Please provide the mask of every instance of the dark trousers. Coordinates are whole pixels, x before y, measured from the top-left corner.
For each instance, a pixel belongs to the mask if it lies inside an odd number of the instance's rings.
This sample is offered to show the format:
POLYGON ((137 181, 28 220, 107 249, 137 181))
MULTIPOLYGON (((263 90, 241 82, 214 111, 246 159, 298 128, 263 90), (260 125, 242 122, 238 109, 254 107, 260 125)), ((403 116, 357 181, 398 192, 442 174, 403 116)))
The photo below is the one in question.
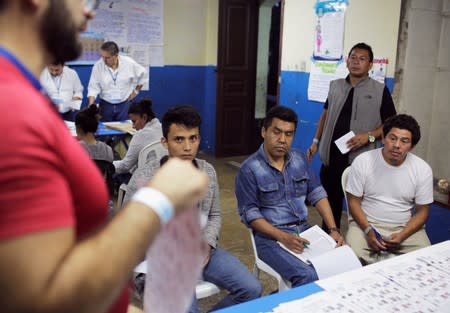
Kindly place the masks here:
MULTIPOLYGON (((342 190, 341 181, 341 177, 343 172, 348 165, 348 158, 346 159, 341 159, 336 162, 330 163, 329 166, 322 165, 320 172, 320 177, 322 185, 326 191, 328 195, 328 200, 332 209, 333 216, 337 227, 340 228, 340 223, 342 212, 344 195, 342 190)), ((323 221, 322 226, 324 230, 328 232, 328 229, 323 221)))
POLYGON ((70 110, 64 113, 60 113, 63 119, 67 121, 74 121, 75 116, 78 111, 70 110))
POLYGON ((126 101, 114 104, 106 101, 100 98, 99 103, 99 108, 101 119, 102 122, 119 121, 127 120, 128 118, 128 110, 130 105, 130 101, 126 101))

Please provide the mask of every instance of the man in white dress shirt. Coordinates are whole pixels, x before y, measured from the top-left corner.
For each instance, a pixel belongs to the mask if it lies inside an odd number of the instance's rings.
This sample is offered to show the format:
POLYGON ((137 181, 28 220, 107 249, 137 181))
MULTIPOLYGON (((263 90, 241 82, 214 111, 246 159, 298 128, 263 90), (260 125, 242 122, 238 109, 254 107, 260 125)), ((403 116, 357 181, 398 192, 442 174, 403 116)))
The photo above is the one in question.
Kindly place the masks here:
POLYGON ((88 87, 88 104, 92 106, 99 95, 99 104, 101 119, 103 121, 116 121, 128 119, 128 112, 130 101, 135 98, 148 79, 147 70, 129 57, 120 55, 118 45, 114 42, 110 41, 102 44, 101 49, 102 58, 96 62, 93 67, 88 87))
POLYGON ((63 62, 55 62, 55 64, 51 64, 46 67, 41 74, 40 81, 42 85, 55 105, 57 105, 59 111, 64 119, 65 120, 73 121, 75 113, 75 110, 79 110, 83 96, 83 88, 78 75, 75 70, 65 66, 63 62))

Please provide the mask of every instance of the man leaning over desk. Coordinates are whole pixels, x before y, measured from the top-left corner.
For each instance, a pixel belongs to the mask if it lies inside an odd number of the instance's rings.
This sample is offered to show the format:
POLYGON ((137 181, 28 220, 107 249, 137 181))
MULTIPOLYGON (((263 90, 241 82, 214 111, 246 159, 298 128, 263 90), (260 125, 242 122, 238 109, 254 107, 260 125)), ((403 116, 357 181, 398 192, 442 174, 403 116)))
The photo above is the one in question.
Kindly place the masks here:
POLYGON ((96 62, 93 67, 88 87, 88 105, 94 105, 97 96, 100 96, 99 104, 101 120, 106 122, 111 121, 118 121, 128 119, 128 110, 130 105, 130 101, 135 98, 148 79, 146 69, 131 58, 126 56, 120 55, 118 45, 114 42, 110 41, 102 44, 101 49, 102 58, 96 62))
POLYGON ((285 279, 289 280, 294 287, 317 280, 318 276, 313 266, 305 263, 282 248, 277 242, 278 241, 294 252, 301 253, 308 241, 297 235, 311 226, 307 223, 308 209, 305 203, 305 198, 314 205, 330 230, 330 236, 341 246, 344 241, 335 223, 326 193, 303 153, 291 147, 297 124, 297 114, 289 108, 281 106, 276 106, 267 113, 261 133, 264 141, 259 150, 248 158, 242 165, 236 179, 236 193, 239 211, 242 222, 253 229, 256 247, 259 257, 276 271, 285 279))

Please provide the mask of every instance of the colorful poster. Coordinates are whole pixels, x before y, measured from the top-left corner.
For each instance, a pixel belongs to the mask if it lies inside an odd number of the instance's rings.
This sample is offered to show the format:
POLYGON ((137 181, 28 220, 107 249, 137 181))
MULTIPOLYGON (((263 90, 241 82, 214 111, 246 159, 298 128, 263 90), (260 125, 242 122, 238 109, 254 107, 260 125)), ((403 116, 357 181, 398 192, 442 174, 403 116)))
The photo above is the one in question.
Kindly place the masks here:
POLYGON ((317 17, 317 22, 315 28, 315 34, 313 58, 316 60, 339 60, 342 58, 344 30, 345 10, 348 4, 348 0, 322 1, 318 0, 315 6, 315 10, 317 17))
POLYGON ((311 64, 311 68, 308 86, 308 100, 321 102, 325 102, 328 95, 329 85, 331 81, 340 78, 346 77, 348 71, 345 62, 339 61, 316 61, 312 60, 311 64))

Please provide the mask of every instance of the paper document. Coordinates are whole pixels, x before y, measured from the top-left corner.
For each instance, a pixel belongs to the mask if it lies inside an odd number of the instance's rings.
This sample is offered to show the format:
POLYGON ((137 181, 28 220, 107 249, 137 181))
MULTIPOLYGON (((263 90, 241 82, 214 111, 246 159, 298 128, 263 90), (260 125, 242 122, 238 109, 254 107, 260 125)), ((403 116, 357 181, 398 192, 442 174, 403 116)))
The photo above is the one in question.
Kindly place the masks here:
POLYGON ((147 274, 147 262, 146 260, 142 262, 137 266, 135 267, 134 272, 136 273, 140 273, 147 274))
POLYGON ((173 218, 168 224, 164 226, 161 232, 156 238, 147 253, 147 271, 144 295, 144 306, 145 312, 152 313, 178 313, 187 311, 192 301, 196 284, 201 276, 202 267, 205 259, 206 244, 203 240, 200 227, 199 214, 197 207, 182 213, 173 218))
POLYGON ((82 102, 82 100, 71 100, 69 106, 72 109, 76 110, 80 110, 82 102))
POLYGON ((336 248, 336 243, 333 238, 323 231, 319 226, 316 225, 299 234, 300 237, 307 239, 310 243, 306 249, 306 246, 302 253, 296 253, 290 250, 281 243, 278 242, 280 246, 304 262, 313 265, 318 275, 319 279, 321 279, 354 269, 362 267, 362 265, 353 251, 349 246, 344 246, 336 248))
POLYGON ((136 133, 136 130, 133 128, 131 123, 127 121, 119 121, 117 122, 104 122, 105 127, 112 129, 117 130, 133 135, 136 133))
POLYGON ((76 131, 76 127, 74 122, 65 120, 64 121, 72 136, 76 137, 77 136, 76 131))
POLYGON ((336 140, 335 139, 335 143, 342 154, 345 154, 349 152, 350 150, 347 145, 347 143, 351 138, 355 136, 354 132, 352 131, 349 132, 336 140))

